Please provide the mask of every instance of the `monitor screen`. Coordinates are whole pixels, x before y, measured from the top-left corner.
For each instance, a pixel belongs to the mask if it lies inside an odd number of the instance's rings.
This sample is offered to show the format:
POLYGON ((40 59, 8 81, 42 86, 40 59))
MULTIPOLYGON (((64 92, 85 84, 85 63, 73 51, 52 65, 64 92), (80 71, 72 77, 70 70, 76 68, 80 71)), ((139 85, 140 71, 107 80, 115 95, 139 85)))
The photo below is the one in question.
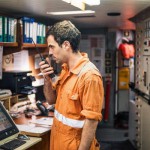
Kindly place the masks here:
POLYGON ((15 124, 6 110, 2 103, 0 101, 0 140, 2 140, 15 134, 19 132, 19 131, 15 124))
POLYGON ((6 130, 8 128, 12 127, 11 123, 10 123, 4 114, 1 108, 0 109, 0 131, 6 130))

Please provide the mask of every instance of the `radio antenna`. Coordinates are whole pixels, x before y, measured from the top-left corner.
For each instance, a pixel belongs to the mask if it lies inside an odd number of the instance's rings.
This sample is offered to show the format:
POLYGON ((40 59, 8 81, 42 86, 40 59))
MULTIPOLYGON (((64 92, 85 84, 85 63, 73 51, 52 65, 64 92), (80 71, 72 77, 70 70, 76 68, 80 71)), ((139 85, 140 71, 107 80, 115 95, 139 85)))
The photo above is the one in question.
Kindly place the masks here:
POLYGON ((34 38, 31 38, 34 45, 42 61, 45 61, 44 57, 42 56, 40 52, 33 39, 34 38))

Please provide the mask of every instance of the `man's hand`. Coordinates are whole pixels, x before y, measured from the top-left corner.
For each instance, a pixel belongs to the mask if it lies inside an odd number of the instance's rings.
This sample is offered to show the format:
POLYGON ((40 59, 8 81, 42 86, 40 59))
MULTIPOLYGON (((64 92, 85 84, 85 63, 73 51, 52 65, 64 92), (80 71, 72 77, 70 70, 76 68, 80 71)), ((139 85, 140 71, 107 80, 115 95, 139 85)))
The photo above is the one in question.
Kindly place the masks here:
MULTIPOLYGON (((39 64, 41 73, 42 73, 45 79, 44 80, 44 94, 46 99, 49 104, 54 104, 56 101, 56 96, 57 98, 56 93, 56 92, 52 87, 52 81, 49 75, 53 73, 54 73, 53 67, 52 67, 47 63, 45 63, 45 61, 41 61, 39 64)), ((47 61, 49 60, 45 60, 47 61)))
POLYGON ((48 75, 54 73, 53 67, 50 66, 48 60, 47 58, 45 63, 45 61, 41 61, 39 64, 41 73, 43 74, 43 76, 47 77, 48 75), (48 63, 46 63, 47 61, 48 63))

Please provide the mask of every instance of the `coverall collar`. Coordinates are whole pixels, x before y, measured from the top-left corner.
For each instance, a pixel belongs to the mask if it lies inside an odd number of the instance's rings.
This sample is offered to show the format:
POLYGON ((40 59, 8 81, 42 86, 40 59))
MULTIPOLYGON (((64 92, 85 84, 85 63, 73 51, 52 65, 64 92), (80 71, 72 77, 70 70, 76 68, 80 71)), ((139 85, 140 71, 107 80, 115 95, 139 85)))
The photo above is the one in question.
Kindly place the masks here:
MULTIPOLYGON (((87 53, 81 53, 82 57, 72 70, 70 72, 74 74, 78 74, 82 68, 89 60, 87 53)), ((68 66, 65 62, 62 66, 63 69, 67 71, 68 71, 68 66)))

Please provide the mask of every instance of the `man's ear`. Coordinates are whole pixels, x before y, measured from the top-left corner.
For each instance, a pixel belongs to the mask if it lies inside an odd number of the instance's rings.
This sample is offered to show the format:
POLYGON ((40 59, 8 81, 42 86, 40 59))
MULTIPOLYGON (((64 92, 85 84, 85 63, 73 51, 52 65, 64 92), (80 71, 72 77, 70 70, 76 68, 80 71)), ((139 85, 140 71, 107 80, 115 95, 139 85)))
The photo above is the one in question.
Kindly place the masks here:
POLYGON ((71 46, 69 41, 64 41, 62 47, 67 50, 70 49, 71 46))

